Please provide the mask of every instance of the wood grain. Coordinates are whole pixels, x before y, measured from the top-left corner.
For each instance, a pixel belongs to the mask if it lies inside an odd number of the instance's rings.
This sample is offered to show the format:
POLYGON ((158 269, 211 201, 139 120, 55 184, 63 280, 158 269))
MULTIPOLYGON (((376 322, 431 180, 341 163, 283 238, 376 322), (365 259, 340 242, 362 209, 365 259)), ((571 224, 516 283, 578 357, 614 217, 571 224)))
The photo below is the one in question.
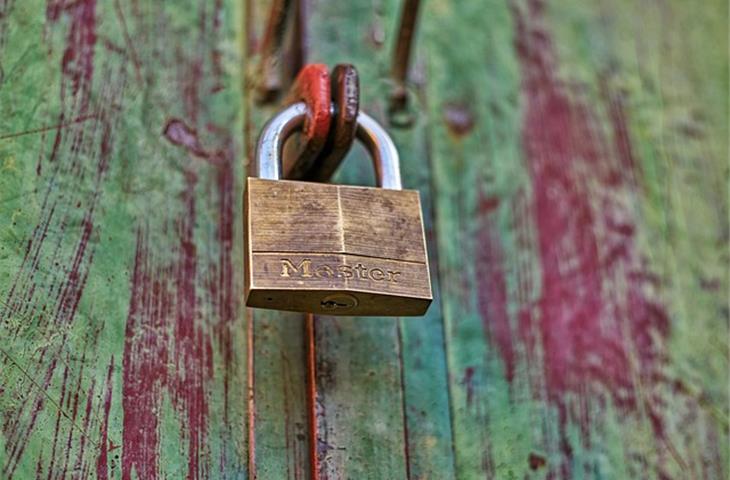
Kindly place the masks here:
MULTIPOLYGON (((727 200, 716 203, 716 186, 678 199, 676 189, 691 183, 674 176, 696 157, 688 143, 699 141, 715 152, 725 151, 713 122, 700 122, 709 129, 700 139, 672 126, 688 120, 685 100, 716 119, 715 107, 691 93, 709 88, 719 100, 728 96, 697 71, 727 65, 712 47, 698 47, 708 55, 699 63, 676 60, 688 46, 674 28, 680 20, 705 31, 707 46, 727 31, 726 22, 715 22, 677 2, 654 4, 647 10, 632 2, 591 7, 584 3, 528 1, 457 7, 446 2, 432 2, 423 14, 429 64, 427 88, 433 120, 432 144, 440 270, 444 308, 457 474, 459 478, 495 477, 500 478, 721 478, 727 474, 727 456, 716 448, 727 444, 726 397, 715 386, 728 384, 711 365, 727 364, 727 350, 705 336, 686 337, 686 324, 708 315, 724 319, 720 296, 709 310, 701 270, 679 265, 678 258, 725 258, 725 226, 712 230, 715 244, 702 242, 672 206, 692 204, 692 211, 727 212, 727 200)), ((707 329, 726 339, 725 320, 707 329)), ((727 284, 727 274, 714 274, 718 286, 727 284)), ((724 13, 727 8, 708 4, 703 7, 724 13)), ((707 161, 716 166, 724 154, 707 161)))
POLYGON ((240 115, 241 93, 237 88, 238 64, 228 58, 227 46, 235 36, 235 23, 223 12, 235 10, 235 2, 167 4, 85 0, 78 2, 34 1, 2 3, 2 133, 1 216, 3 224, 0 285, 0 322, 4 344, 0 370, 1 478, 232 478, 246 474, 244 414, 245 345, 242 341, 241 279, 241 212, 240 115))
MULTIPOLYGON (((728 474, 728 237, 727 161, 728 101, 728 2, 539 0, 423 2, 407 90, 411 128, 389 128, 401 153, 404 185, 420 191, 432 268, 434 302, 424 319, 316 317, 307 326, 302 315, 243 308, 243 175, 259 129, 278 107, 255 105, 252 76, 269 1, 214 1, 12 0, 0 4, 0 446, 0 478, 164 478, 357 479, 588 478, 725 479, 728 474)), ((351 63, 359 69, 362 109, 387 124, 390 66, 400 1, 309 1, 308 62, 351 63)), ((335 178, 343 184, 372 185, 370 161, 356 148, 335 178)))
MULTIPOLYGON (((315 317, 317 365, 317 406, 319 458, 318 470, 322 479, 351 478, 406 478, 408 466, 401 363, 398 338, 398 321, 390 318, 375 318, 315 317)), ((329 64, 350 63, 357 67, 360 77, 361 110, 373 116, 383 125, 387 125, 382 83, 389 61, 388 46, 382 42, 394 27, 388 19, 395 18, 396 2, 382 2, 374 9, 372 3, 357 0, 352 2, 321 1, 311 12, 311 37, 310 61, 324 61, 329 64)), ((334 181, 338 183, 373 185, 372 163, 359 148, 348 156, 334 181)), ((412 188, 411 182, 405 182, 405 188, 412 188)))

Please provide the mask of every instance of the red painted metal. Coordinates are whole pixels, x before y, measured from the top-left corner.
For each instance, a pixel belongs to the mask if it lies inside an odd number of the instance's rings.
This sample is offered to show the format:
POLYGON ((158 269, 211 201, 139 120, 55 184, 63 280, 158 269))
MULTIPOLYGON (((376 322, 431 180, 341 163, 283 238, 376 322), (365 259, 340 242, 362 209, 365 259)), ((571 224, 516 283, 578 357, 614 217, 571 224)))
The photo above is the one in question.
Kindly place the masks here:
POLYGON ((325 182, 331 178, 349 151, 355 139, 359 109, 359 77, 356 69, 353 65, 345 64, 340 64, 333 69, 331 79, 332 101, 335 107, 334 117, 327 141, 321 153, 305 176, 306 180, 325 182))
POLYGON ((285 103, 290 104, 300 101, 304 101, 310 109, 301 135, 296 135, 288 141, 284 151, 283 170, 285 178, 294 179, 301 179, 311 167, 327 142, 331 123, 331 91, 329 75, 326 64, 308 64, 300 71, 285 103))

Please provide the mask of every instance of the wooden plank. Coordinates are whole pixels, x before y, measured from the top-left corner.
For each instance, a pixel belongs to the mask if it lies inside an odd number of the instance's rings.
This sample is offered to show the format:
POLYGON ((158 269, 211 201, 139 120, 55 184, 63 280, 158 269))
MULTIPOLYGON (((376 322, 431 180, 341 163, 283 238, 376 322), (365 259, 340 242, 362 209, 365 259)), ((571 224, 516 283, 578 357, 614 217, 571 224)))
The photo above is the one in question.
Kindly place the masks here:
MULTIPOLYGON (((386 318, 356 318, 314 317, 317 376, 318 473, 321 479, 350 478, 403 478, 406 473, 400 375, 396 321, 386 318)), ((379 66, 387 63, 387 51, 370 41, 374 30, 385 28, 383 22, 368 2, 328 2, 319 2, 310 11, 310 49, 308 61, 333 65, 339 62, 355 64, 360 76, 361 108, 382 121, 380 97, 373 92, 379 66)), ((336 182, 373 184, 373 173, 368 173, 371 163, 360 152, 345 161, 336 182)))
POLYGON ((0 326, 3 342, 0 375, 0 461, 3 478, 242 478, 246 468, 244 414, 245 353, 240 298, 241 284, 241 198, 239 66, 230 45, 235 36, 234 17, 222 13, 235 10, 235 2, 130 2, 83 0, 78 2, 32 0, 3 3, 0 21, 3 81, 0 97, 3 113, 0 123, 0 215, 3 230, 0 239, 0 326))
MULTIPOLYGON (((0 421, 0 478, 697 478, 720 479, 728 476, 728 210, 727 187, 728 75, 726 2, 552 1, 424 2, 410 94, 415 123, 411 128, 389 127, 402 154, 405 185, 422 191, 435 283, 435 303, 424 319, 319 319, 312 325, 316 351, 309 351, 303 316, 261 311, 246 315, 242 303, 242 190, 245 162, 261 125, 277 107, 254 104, 250 74, 255 66, 258 35, 269 1, 153 2, 27 0, 0 5, 0 421)), ((354 62, 361 74, 363 108, 387 124, 390 56, 399 2, 310 2, 309 61, 354 62)), ((346 183, 373 183, 368 162, 359 150, 337 178, 346 183)))
MULTIPOLYGON (((504 268, 498 264, 494 248, 500 241, 499 219, 494 207, 514 196, 516 183, 525 179, 516 148, 518 137, 516 104, 518 81, 513 51, 511 21, 506 6, 497 2, 459 6, 442 2, 426 3, 421 23, 422 47, 426 56, 426 95, 432 121, 430 133, 438 257, 447 350, 456 470, 456 478, 522 478, 531 452, 531 426, 538 421, 518 400, 525 397, 519 384, 510 387, 496 351, 485 337, 485 326, 506 315, 506 306, 496 303, 504 286, 504 268)), ((526 258, 519 264, 531 266, 526 258)))
MULTIPOLYGON (((316 334, 320 478, 449 478, 453 477, 443 343, 440 333, 438 305, 433 305, 426 319, 374 319, 316 318, 316 334)), ((387 126, 388 121, 384 114, 388 103, 387 75, 399 2, 385 2, 376 8, 369 2, 319 2, 310 9, 310 61, 332 64, 339 62, 353 63, 359 70, 361 89, 361 107, 387 126)), ((426 149, 425 124, 421 123, 412 131, 393 132, 401 156, 405 188, 419 188, 424 204, 429 205, 428 166, 424 153, 426 149)), ((373 184, 370 162, 358 151, 347 160, 336 181, 347 183, 373 184)), ((427 208, 425 221, 428 229, 431 225, 427 208)))
MULTIPOLYGON (((409 471, 411 478, 453 478, 445 362, 439 308, 435 304, 426 319, 402 319, 400 324, 390 319, 316 319, 317 402, 315 424, 319 427, 315 473, 323 478, 339 478, 348 475, 370 478, 401 478, 409 471)), ((353 62, 359 69, 364 110, 382 116, 387 100, 382 87, 389 58, 388 38, 395 24, 385 20, 395 16, 376 10, 367 2, 356 3, 319 2, 309 8, 309 62, 353 62)), ((255 429, 257 469, 281 465, 281 454, 291 458, 291 449, 260 452, 262 440, 286 446, 295 444, 290 438, 295 428, 281 428, 293 416, 301 419, 300 402, 293 410, 271 391, 277 387, 275 380, 265 384, 255 381, 256 399, 264 390, 268 403, 279 406, 264 413, 257 408, 255 429)), ((403 159, 404 180, 407 187, 420 189, 426 208, 426 226, 430 231, 429 173, 426 154, 426 131, 424 121, 412 129, 393 133, 403 159)), ((359 151, 348 163, 338 181, 372 184, 369 162, 359 151)), ((271 110, 249 102, 249 111, 254 119, 246 130, 249 134, 249 154, 256 132, 271 110)), ((276 344, 270 347, 288 349, 305 345, 298 326, 277 337, 289 347, 276 344)), ((256 2, 255 24, 262 25, 263 4, 256 2)), ((291 472, 277 467, 267 471, 287 479, 291 472)), ((281 371, 275 364, 261 368, 262 372, 281 371)), ((397 5, 391 2, 386 9, 394 15, 397 5)), ((280 321, 271 316, 271 328, 280 321)), ((256 343, 262 342, 260 334, 254 333, 256 343)))
POLYGON ((252 315, 254 322, 253 342, 254 385, 254 420, 252 425, 255 444, 255 467, 250 470, 252 478, 307 479, 310 468, 309 457, 309 435, 306 402, 305 362, 304 325, 302 316, 262 310, 252 315))
POLYGON ((428 148, 428 131, 426 117, 427 106, 423 104, 423 84, 418 84, 410 94, 409 113, 416 121, 411 127, 403 129, 391 128, 391 132, 397 144, 402 160, 402 175, 411 188, 418 188, 422 195, 434 296, 433 304, 423 318, 399 318, 399 335, 406 435, 406 442, 409 479, 455 479, 453 442, 449 403, 449 394, 442 309, 440 301, 440 282, 438 278, 438 264, 435 227, 433 221, 433 181, 428 148))
POLYGON ((727 367, 727 348, 712 337, 727 339, 726 309, 727 274, 710 267, 727 256, 727 199, 717 175, 728 154, 725 140, 727 78, 698 73, 727 70, 727 56, 712 49, 727 32, 727 7, 718 3, 698 9, 679 1, 658 4, 516 1, 483 5, 429 2, 422 27, 428 60, 427 91, 430 108, 440 273, 444 307, 457 471, 458 478, 725 478, 727 471, 727 367))
MULTIPOLYGON (((247 309, 247 341, 251 347, 249 361, 252 366, 248 380, 250 398, 248 423, 249 451, 249 478, 304 479, 310 477, 310 441, 306 389, 306 340, 304 328, 304 314, 247 309)), ((243 48, 246 71, 246 82, 242 82, 244 99, 244 132, 246 170, 253 156, 258 135, 265 122, 281 107, 276 104, 261 104, 257 102, 256 76, 260 63, 259 49, 272 2, 255 0, 246 0, 247 17, 243 19, 245 44, 243 48)))

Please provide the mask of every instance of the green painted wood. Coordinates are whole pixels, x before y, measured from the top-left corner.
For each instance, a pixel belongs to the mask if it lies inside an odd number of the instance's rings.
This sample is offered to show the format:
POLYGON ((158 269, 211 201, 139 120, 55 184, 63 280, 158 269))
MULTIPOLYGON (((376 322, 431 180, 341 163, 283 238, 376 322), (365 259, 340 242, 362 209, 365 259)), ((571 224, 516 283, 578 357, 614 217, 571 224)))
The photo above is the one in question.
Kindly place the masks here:
MULTIPOLYGON (((509 385, 497 353, 484 336, 486 319, 480 310, 480 298, 484 285, 479 282, 486 269, 503 268, 493 263, 485 241, 499 242, 502 234, 515 246, 514 260, 505 274, 514 276, 517 268, 532 269, 535 262, 525 247, 520 247, 509 227, 509 212, 520 207, 508 204, 528 178, 519 160, 519 78, 514 52, 514 34, 508 6, 503 2, 471 3, 462 7, 448 2, 428 2, 423 13, 421 32, 427 67, 426 94, 431 122, 430 137, 434 184, 439 277, 442 287, 444 324, 446 338, 457 478, 523 478, 527 470, 527 459, 533 448, 532 431, 542 418, 551 423, 547 412, 529 412, 528 371, 519 372, 515 385, 509 385), (494 203, 495 196, 501 202, 501 211, 490 211, 488 215, 478 213, 481 205, 494 203), (479 261, 485 265, 477 272, 479 261)), ((538 293, 526 289, 514 303, 534 301, 538 293)), ((488 296, 483 303, 492 303, 488 296)))
POLYGON ((241 306, 241 120, 240 65, 236 44, 235 2, 129 2, 84 0, 77 2, 32 0, 3 2, 0 22, 2 71, 0 137, 0 335, 3 339, 0 373, 0 478, 241 478, 246 476, 245 332, 241 306))
MULTIPOLYGON (((151 2, 28 0, 0 5, 0 366, 0 478, 310 478, 312 464, 322 478, 690 478, 723 479, 728 475, 728 145, 728 6, 722 2, 600 2, 523 0, 474 2, 424 1, 409 89, 413 127, 388 126, 402 155, 405 185, 422 191, 437 299, 424 319, 316 319, 317 457, 311 458, 304 321, 301 315, 245 311, 242 305, 242 180, 260 126, 278 107, 257 105, 252 98, 258 45, 269 1, 151 2)), ((400 1, 317 1, 309 3, 309 61, 355 63, 361 74, 363 108, 387 125, 388 71, 400 1)), ((338 181, 371 184, 368 162, 360 149, 348 159, 338 181)))
POLYGON ((413 91, 413 100, 408 109, 408 113, 417 119, 414 125, 406 129, 391 128, 402 159, 402 173, 409 188, 417 188, 421 192, 432 273, 432 285, 435 300, 424 318, 401 318, 399 327, 403 382, 404 412, 407 430, 406 443, 410 479, 446 479, 455 478, 452 428, 449 412, 449 390, 446 361, 442 308, 440 301, 440 283, 438 277, 438 264, 435 228, 433 222, 433 196, 431 172, 429 167, 428 129, 424 119, 426 107, 422 102, 423 92, 420 86, 413 91))
MULTIPOLYGON (((248 333, 253 350, 250 360, 253 364, 253 376, 249 378, 253 397, 247 426, 252 442, 249 446, 251 458, 249 472, 251 478, 303 479, 308 478, 311 470, 310 461, 310 435, 308 426, 309 416, 306 392, 306 342, 303 314, 247 309, 248 333)), ((257 49, 262 40, 269 13, 269 1, 250 1, 245 9, 251 15, 248 19, 240 17, 245 41, 242 47, 246 76, 242 83, 245 106, 243 128, 246 155, 243 159, 247 169, 253 157, 258 134, 266 121, 277 112, 280 106, 276 104, 263 105, 257 102, 256 82, 260 59, 257 49)))
POLYGON ((727 7, 718 3, 697 7, 677 1, 652 4, 518 1, 458 4, 432 0, 423 15, 423 48, 428 57, 426 89, 429 100, 435 205, 457 471, 458 478, 724 478, 727 473, 727 272, 718 269, 727 259, 726 136, 727 54, 719 45, 727 31, 727 7))
MULTIPOLYGON (((317 319, 318 391, 320 401, 319 420, 324 453, 320 468, 327 478, 406 478, 453 478, 453 465, 446 379, 439 305, 437 300, 425 318, 394 319, 317 319)), ((340 62, 354 63, 360 74, 362 108, 388 126, 387 109, 390 61, 400 2, 384 2, 373 9, 371 2, 318 2, 311 10, 309 61, 333 64, 340 62)), ((405 188, 419 188, 425 207, 426 224, 430 227, 430 197, 426 129, 426 122, 419 122, 411 129, 390 129, 400 151, 405 188)), ((347 183, 373 184, 371 161, 361 154, 351 154, 335 181, 347 183)), ((414 91, 414 109, 420 109, 418 100, 414 91)))
POLYGON ((255 471, 258 478, 308 478, 310 469, 309 452, 309 436, 305 373, 305 347, 303 327, 303 318, 299 315, 284 315, 277 312, 257 312, 252 315, 254 322, 254 417, 253 430, 255 438, 255 471))
MULTIPOLYGON (((318 466, 321 478, 405 478, 407 470, 401 367, 397 320, 390 318, 352 318, 318 317, 315 321, 317 366, 318 466)), ((353 63, 358 70, 361 90, 361 108, 383 121, 383 94, 377 90, 381 84, 389 61, 387 45, 379 43, 378 33, 390 28, 387 18, 392 18, 393 4, 382 4, 376 10, 370 2, 331 2, 317 2, 311 11, 311 48, 308 61, 332 65, 342 62, 353 63)), ((334 181, 340 183, 373 184, 372 163, 363 154, 349 156, 334 181)))

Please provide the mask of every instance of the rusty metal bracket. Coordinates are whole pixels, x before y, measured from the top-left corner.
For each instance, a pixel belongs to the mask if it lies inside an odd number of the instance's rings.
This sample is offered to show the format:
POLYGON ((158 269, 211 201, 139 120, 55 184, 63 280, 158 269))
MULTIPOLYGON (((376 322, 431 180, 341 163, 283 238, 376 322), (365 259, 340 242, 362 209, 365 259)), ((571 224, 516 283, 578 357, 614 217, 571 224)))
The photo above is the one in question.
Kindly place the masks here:
POLYGON ((396 41, 394 48, 391 66, 391 77, 394 84, 390 95, 389 112, 392 124, 404 127, 410 126, 414 120, 408 112, 408 91, 406 85, 409 71, 417 20, 421 2, 417 0, 404 0, 401 13, 396 41))
POLYGON ((304 0, 272 0, 266 27, 260 50, 260 61, 257 74, 256 99, 260 104, 273 103, 280 96, 281 92, 287 89, 306 61, 306 8, 304 0))
POLYGON ((271 5, 267 24, 260 50, 261 57, 258 74, 257 100, 262 103, 270 102, 276 97, 282 88, 282 82, 280 66, 282 59, 283 42, 286 31, 288 14, 293 0, 274 0, 271 5))

